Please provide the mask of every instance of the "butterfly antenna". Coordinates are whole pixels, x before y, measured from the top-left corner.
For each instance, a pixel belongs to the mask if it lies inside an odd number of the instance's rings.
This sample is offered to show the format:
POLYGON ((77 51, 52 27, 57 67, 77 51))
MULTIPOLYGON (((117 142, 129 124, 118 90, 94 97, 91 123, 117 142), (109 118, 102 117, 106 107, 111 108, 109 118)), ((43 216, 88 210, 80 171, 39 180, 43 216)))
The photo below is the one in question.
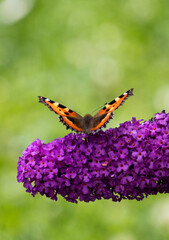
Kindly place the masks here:
POLYGON ((108 103, 106 103, 101 106, 92 111, 92 114, 99 110, 100 110, 108 103))

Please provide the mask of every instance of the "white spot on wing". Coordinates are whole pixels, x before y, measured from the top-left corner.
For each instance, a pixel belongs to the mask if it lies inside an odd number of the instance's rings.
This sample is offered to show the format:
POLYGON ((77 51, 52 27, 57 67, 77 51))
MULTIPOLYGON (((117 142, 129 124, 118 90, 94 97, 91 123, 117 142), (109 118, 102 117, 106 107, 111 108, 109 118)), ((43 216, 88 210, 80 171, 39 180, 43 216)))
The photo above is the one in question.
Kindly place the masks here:
POLYGON ((121 98, 118 97, 114 99, 116 100, 114 101, 117 101, 121 98))

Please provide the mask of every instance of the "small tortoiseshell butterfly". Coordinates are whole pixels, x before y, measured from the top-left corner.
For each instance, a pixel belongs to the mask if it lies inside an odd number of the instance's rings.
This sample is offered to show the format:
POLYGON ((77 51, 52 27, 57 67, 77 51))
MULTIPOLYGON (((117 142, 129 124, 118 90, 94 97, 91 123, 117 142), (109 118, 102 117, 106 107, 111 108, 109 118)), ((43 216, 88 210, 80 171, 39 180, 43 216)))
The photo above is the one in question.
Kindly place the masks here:
POLYGON ((41 96, 38 96, 40 102, 44 104, 49 107, 49 109, 53 111, 57 114, 59 115, 59 120, 65 125, 67 129, 69 129, 73 130, 77 132, 83 132, 87 134, 89 134, 93 131, 95 131, 101 128, 101 127, 105 127, 109 120, 113 118, 113 111, 119 107, 128 97, 133 95, 133 88, 132 88, 110 102, 105 104, 105 106, 97 113, 93 116, 89 114, 87 114, 83 117, 74 111, 61 104, 60 104, 49 99, 41 96))

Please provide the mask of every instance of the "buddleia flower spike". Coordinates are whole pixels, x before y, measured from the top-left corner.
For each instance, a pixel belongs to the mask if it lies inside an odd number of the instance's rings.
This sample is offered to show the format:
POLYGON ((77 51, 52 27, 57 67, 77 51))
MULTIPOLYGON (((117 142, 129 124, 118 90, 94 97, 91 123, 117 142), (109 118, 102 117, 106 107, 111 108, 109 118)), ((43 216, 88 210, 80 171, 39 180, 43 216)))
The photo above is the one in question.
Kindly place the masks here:
POLYGON ((18 182, 22 182, 27 191, 34 196, 38 193, 54 200, 60 195, 69 202, 77 203, 78 200, 88 202, 103 198, 106 199, 111 199, 116 202, 125 199, 135 199, 139 201, 150 195, 160 193, 169 193, 169 113, 162 112, 156 113, 154 118, 149 121, 142 122, 134 118, 130 121, 124 122, 117 128, 109 129, 104 132, 101 130, 96 133, 92 133, 87 136, 88 141, 86 141, 86 134, 69 134, 61 139, 56 139, 49 143, 45 143, 37 139, 23 151, 22 157, 19 156, 17 178, 18 182))

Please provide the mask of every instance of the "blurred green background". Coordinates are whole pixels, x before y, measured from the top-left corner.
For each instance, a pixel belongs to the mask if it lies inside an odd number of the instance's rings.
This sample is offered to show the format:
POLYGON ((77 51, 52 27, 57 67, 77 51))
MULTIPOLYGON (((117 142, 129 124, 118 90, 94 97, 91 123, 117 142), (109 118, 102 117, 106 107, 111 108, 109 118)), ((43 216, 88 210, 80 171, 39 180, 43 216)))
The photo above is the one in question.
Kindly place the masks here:
POLYGON ((161 240, 169 239, 169 196, 164 194, 150 197, 140 202, 124 200, 120 203, 115 203, 110 200, 103 200, 92 203, 81 203, 75 204, 69 203, 60 197, 58 203, 41 196, 32 197, 16 180, 18 158, 26 147, 37 138, 47 142, 51 141, 68 133, 63 125, 59 123, 57 116, 37 101, 37 96, 42 95, 65 105, 82 114, 90 113, 98 107, 111 100, 130 88, 134 87, 134 97, 130 98, 123 106, 115 112, 114 120, 109 123, 108 127, 114 127, 134 116, 138 119, 150 119, 155 113, 165 109, 169 112, 169 1, 165 0, 118 0, 62 0, 58 1, 32 0, 0 0, 0 139, 0 240, 39 240, 43 239, 72 240, 94 240, 137 240, 146 239, 161 240))

